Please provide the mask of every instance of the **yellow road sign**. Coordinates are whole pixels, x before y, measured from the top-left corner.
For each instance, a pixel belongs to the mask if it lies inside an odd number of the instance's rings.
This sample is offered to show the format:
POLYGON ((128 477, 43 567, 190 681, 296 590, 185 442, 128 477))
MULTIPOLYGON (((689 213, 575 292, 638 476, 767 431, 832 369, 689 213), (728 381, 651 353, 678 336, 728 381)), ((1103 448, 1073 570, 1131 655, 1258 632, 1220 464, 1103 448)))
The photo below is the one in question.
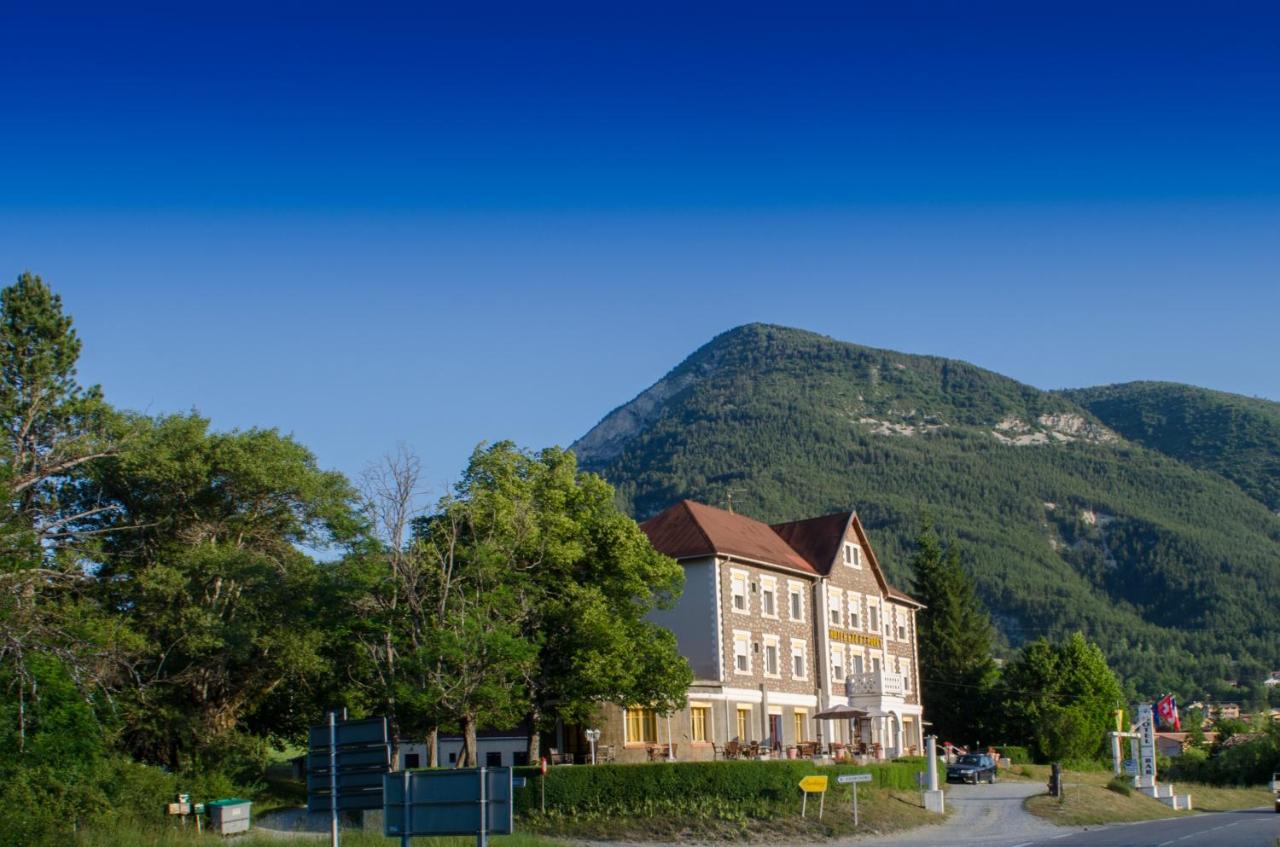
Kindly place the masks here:
POLYGON ((812 775, 802 778, 798 786, 806 793, 822 793, 826 791, 828 786, 828 776, 812 775))

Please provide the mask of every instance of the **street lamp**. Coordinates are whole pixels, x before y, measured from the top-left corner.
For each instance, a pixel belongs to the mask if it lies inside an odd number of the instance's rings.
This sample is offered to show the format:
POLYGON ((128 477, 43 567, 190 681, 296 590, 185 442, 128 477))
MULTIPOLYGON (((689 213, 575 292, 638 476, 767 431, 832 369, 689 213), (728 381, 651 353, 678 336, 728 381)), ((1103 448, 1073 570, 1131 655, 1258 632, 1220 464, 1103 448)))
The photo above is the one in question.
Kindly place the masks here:
POLYGON ((596 765, 596 744, 602 732, 598 729, 586 729, 584 733, 588 740, 591 748, 591 764, 596 765))

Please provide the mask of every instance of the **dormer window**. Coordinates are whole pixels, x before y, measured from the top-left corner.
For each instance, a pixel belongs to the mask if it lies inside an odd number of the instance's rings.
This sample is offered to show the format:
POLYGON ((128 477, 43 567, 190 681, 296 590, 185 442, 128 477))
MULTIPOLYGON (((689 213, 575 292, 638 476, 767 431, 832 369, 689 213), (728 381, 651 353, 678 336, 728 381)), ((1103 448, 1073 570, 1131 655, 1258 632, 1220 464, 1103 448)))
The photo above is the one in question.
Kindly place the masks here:
POLYGON ((861 554, 861 550, 858 545, 851 543, 845 543, 843 550, 844 565, 856 568, 862 568, 861 554))

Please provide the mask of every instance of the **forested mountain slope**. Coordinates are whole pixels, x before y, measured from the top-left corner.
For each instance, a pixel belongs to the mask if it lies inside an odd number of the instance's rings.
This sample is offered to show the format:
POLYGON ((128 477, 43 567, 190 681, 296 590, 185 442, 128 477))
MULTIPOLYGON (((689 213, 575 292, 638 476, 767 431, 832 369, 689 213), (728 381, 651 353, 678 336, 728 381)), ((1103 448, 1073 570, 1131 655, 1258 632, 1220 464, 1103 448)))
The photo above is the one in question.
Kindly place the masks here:
POLYGON ((1180 384, 1161 382, 1135 382, 1061 392, 1125 437, 1196 467, 1211 470, 1233 481, 1247 493, 1274 512, 1280 512, 1280 403, 1180 384))
POLYGON ((1280 519, 1226 478, 1126 440, 1064 394, 1045 392, 963 362, 862 347, 799 330, 748 324, 711 340, 639 397, 610 414, 574 445, 582 462, 614 483, 634 516, 643 520, 683 496, 725 506, 767 521, 784 521, 854 507, 866 523, 892 581, 909 585, 905 565, 921 512, 928 512, 944 534, 960 541, 967 561, 1007 643, 1080 629, 1101 643, 1128 683, 1140 693, 1227 694, 1234 680, 1253 681, 1280 662, 1280 519))

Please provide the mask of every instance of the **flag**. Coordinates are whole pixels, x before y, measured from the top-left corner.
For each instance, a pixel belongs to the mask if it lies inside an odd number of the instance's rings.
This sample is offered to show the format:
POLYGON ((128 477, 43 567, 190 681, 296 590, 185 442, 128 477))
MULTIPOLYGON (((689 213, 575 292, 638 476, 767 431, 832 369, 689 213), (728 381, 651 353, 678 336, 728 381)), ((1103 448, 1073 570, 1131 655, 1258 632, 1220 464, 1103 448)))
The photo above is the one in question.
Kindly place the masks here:
POLYGON ((1175 699, 1173 695, 1168 695, 1156 703, 1156 711, 1160 719, 1161 723, 1167 727, 1171 727, 1176 731, 1181 731, 1180 720, 1175 699))

